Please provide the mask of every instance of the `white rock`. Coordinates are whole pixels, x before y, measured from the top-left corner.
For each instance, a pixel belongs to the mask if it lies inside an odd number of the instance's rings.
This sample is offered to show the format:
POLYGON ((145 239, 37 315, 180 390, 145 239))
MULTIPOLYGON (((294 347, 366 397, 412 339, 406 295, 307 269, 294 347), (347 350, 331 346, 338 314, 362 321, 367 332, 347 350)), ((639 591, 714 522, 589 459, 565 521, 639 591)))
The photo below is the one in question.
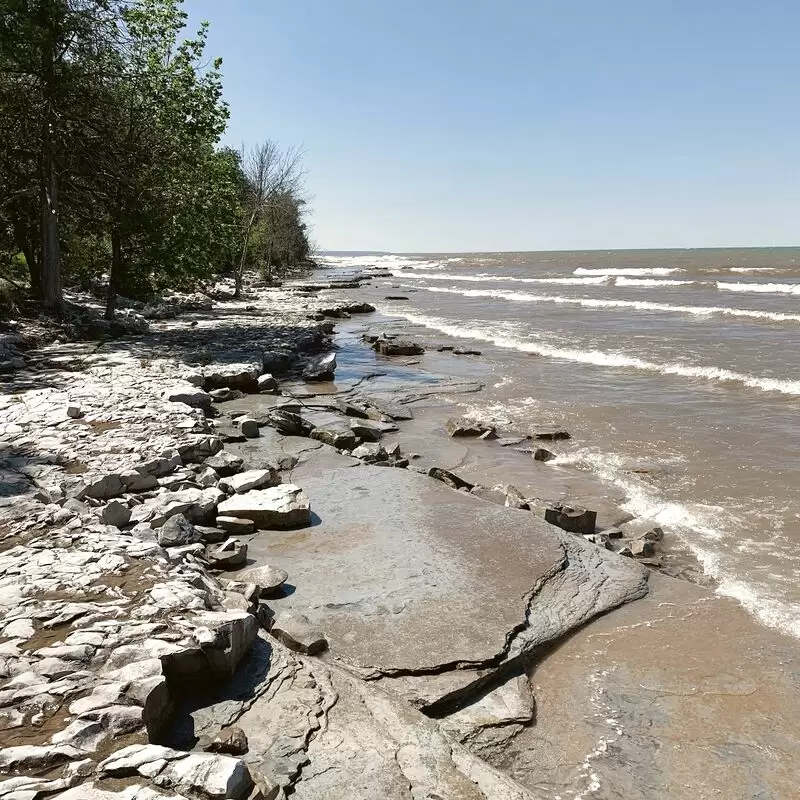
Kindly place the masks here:
POLYGON ((266 487, 271 485, 279 480, 276 471, 272 469, 254 469, 226 478, 220 480, 219 485, 221 489, 235 493, 243 493, 253 489, 266 487))
POLYGON ((310 501, 300 487, 290 484, 284 484, 279 486, 260 490, 252 490, 243 494, 238 494, 220 503, 218 507, 218 513, 223 515, 251 519, 257 527, 264 529, 286 529, 306 526, 310 524, 310 501))
POLYGON ((154 781, 161 786, 174 786, 177 790, 192 793, 200 791, 211 800, 224 800, 228 798, 235 800, 243 800, 252 788, 253 782, 247 767, 241 760, 230 756, 192 753, 185 758, 170 763, 154 781))

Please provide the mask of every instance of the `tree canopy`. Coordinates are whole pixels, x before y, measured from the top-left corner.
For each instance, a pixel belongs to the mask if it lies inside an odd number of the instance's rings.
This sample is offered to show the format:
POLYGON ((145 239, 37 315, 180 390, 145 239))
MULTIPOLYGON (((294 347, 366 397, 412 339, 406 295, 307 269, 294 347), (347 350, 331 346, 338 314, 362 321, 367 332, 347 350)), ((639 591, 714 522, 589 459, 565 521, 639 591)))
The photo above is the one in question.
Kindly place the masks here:
POLYGON ((206 56, 208 25, 185 37, 186 17, 179 0, 0 0, 0 271, 18 279, 24 271, 31 290, 46 307, 59 311, 63 303, 62 282, 90 278, 107 281, 106 316, 113 317, 117 294, 141 298, 161 288, 184 286, 214 273, 232 272, 239 291, 243 270, 260 266, 268 275, 309 259, 301 152, 295 148, 282 149, 270 139, 239 152, 219 146, 230 114, 223 95, 221 60, 206 56), (262 171, 254 167, 260 155, 262 171))

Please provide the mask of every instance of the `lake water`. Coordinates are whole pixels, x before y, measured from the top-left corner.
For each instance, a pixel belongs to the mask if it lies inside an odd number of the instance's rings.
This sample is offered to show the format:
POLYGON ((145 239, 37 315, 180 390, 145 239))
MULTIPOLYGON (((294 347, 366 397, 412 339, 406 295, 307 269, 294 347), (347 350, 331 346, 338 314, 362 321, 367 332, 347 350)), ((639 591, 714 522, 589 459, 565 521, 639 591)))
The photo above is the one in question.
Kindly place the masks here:
POLYGON ((654 519, 691 549, 724 594, 736 597, 764 623, 800 637, 800 248, 582 252, 327 256, 325 262, 336 268, 382 267, 393 275, 376 281, 374 292, 379 312, 478 346, 500 379, 482 395, 474 412, 520 422, 545 420, 566 424, 575 437, 559 459, 593 473, 625 495, 627 510, 654 519), (383 301, 386 294, 407 296, 409 300, 383 301))

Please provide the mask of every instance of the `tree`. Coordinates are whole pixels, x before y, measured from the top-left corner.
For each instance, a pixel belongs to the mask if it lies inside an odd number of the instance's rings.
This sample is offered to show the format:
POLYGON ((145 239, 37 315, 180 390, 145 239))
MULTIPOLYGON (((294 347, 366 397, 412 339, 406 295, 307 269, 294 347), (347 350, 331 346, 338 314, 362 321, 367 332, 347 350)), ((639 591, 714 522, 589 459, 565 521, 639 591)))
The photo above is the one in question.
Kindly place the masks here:
POLYGON ((283 151, 274 140, 268 139, 248 150, 242 149, 241 162, 246 181, 245 206, 241 253, 238 267, 235 272, 235 295, 240 297, 243 277, 249 253, 250 241, 257 223, 264 223, 267 245, 267 272, 271 270, 275 224, 279 208, 285 196, 295 197, 299 194, 305 174, 302 162, 302 149, 290 147, 283 151))

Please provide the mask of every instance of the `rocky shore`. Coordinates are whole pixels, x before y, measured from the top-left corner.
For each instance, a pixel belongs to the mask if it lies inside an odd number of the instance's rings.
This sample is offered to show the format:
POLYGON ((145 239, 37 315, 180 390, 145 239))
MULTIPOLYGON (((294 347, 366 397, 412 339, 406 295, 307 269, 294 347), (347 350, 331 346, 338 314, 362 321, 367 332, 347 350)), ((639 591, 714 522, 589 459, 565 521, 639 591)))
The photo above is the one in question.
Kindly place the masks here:
POLYGON ((356 291, 380 273, 300 281, 282 288, 252 287, 244 302, 215 298, 174 304, 171 313, 127 314, 138 336, 23 349, 24 339, 5 334, 0 419, 0 799, 104 800, 330 798, 434 798, 453 799, 791 797, 798 777, 791 758, 800 745, 796 643, 755 626, 734 603, 714 596, 660 528, 595 495, 586 479, 550 463, 570 432, 555 425, 499 425, 488 415, 462 417, 457 399, 486 394, 475 351, 400 334, 356 291))

